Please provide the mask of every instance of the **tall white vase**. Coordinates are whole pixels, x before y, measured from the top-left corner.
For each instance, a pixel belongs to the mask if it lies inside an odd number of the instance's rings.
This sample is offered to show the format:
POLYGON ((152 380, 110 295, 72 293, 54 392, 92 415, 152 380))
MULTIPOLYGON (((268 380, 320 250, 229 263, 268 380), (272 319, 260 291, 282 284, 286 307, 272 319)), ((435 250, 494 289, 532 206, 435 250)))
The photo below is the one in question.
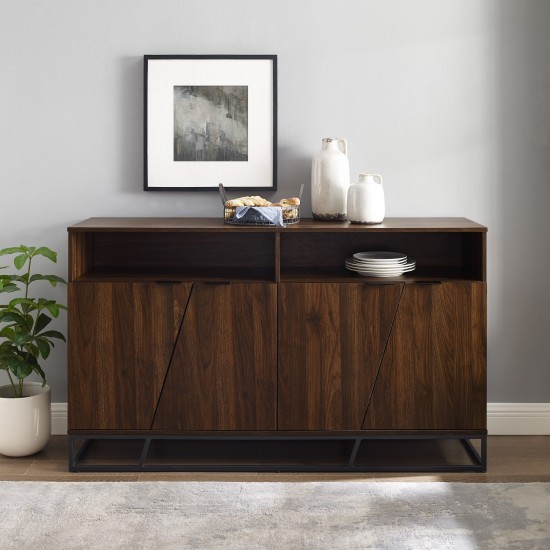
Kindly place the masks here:
POLYGON ((323 138, 321 151, 314 156, 312 162, 312 178, 311 182, 312 204, 313 219, 325 221, 339 221, 346 220, 346 212, 347 194, 350 183, 350 172, 348 156, 347 140, 340 138, 323 138))
POLYGON ((31 455, 43 449, 50 439, 51 431, 51 391, 49 386, 36 382, 28 382, 24 384, 23 397, 19 398, 13 398, 13 389, 11 385, 0 386, 0 454, 7 456, 16 457, 31 455))

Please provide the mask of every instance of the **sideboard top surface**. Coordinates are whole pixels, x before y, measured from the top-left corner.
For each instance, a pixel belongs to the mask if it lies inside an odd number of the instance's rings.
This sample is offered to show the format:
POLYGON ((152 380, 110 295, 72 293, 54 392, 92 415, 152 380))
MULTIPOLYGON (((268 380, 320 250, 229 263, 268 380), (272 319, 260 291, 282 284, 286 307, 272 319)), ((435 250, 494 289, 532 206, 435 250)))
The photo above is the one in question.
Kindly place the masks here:
POLYGON ((311 219, 302 219, 300 223, 284 227, 260 226, 249 225, 243 226, 224 224, 222 219, 214 218, 205 218, 133 217, 93 217, 75 224, 68 227, 68 232, 222 232, 283 232, 287 233, 302 232, 451 232, 486 232, 488 228, 466 218, 458 217, 436 217, 432 218, 416 217, 386 218, 383 223, 374 225, 363 225, 346 222, 322 222, 311 219))

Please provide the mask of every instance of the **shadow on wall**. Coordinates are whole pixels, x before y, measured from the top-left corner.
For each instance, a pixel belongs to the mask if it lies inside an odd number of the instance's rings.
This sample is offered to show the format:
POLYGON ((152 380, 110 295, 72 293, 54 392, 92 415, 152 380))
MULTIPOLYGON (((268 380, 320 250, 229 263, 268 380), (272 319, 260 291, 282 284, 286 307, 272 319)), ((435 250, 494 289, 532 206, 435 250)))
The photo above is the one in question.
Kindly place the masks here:
POLYGON ((548 239, 550 235, 550 217, 547 210, 550 204, 550 62, 550 3, 546 0, 531 0, 527 2, 505 0, 497 3, 498 31, 497 50, 497 106, 500 172, 499 193, 495 207, 496 227, 489 228, 488 245, 495 262, 488 281, 502 292, 495 301, 499 309, 495 318, 489 319, 496 333, 492 341, 499 342, 498 348, 489 349, 491 364, 497 366, 499 372, 489 372, 489 386, 493 395, 510 402, 550 402, 550 370, 547 365, 550 348, 548 317, 550 294, 547 289, 547 282, 550 277, 550 257, 548 253, 548 239))
POLYGON ((119 97, 119 106, 120 120, 118 126, 120 133, 120 142, 118 164, 119 168, 118 179, 122 191, 126 193, 143 193, 143 133, 144 123, 143 114, 144 110, 143 101, 143 56, 126 56, 119 59, 119 76, 120 80, 119 97))
POLYGON ((278 190, 275 197, 279 199, 297 196, 299 192, 301 184, 305 184, 301 203, 300 213, 301 217, 311 217, 311 167, 312 159, 311 154, 305 152, 301 152, 294 147, 284 146, 278 147, 278 190))

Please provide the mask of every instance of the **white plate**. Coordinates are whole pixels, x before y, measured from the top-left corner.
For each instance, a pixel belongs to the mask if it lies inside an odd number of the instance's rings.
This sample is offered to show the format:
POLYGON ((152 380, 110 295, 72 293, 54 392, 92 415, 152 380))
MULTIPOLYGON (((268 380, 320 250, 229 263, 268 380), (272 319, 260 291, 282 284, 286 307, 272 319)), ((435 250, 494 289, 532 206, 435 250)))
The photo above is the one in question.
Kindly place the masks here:
POLYGON ((407 255, 402 253, 397 252, 381 251, 373 251, 371 252, 360 252, 353 254, 353 259, 361 261, 383 262, 394 261, 407 261, 407 255))
POLYGON ((377 261, 367 260, 357 260, 354 258, 349 258, 356 263, 363 265, 399 265, 406 264, 408 259, 404 258, 401 260, 381 260, 377 261))
POLYGON ((402 266, 407 264, 406 260, 398 262, 375 262, 359 261, 350 258, 346 260, 358 266, 377 268, 379 267, 383 268, 385 267, 394 268, 398 268, 402 266))
POLYGON ((350 263, 346 262, 346 268, 351 271, 353 271, 360 274, 360 275, 386 277, 399 276, 405 273, 409 272, 414 271, 416 266, 414 262, 401 266, 391 269, 386 268, 382 269, 377 268, 375 269, 368 269, 356 266, 350 263))
POLYGON ((354 271, 370 271, 378 273, 391 273, 414 269, 417 267, 414 263, 412 264, 407 264, 391 269, 386 268, 384 269, 375 269, 367 267, 357 267, 356 265, 346 264, 346 267, 354 271))
MULTIPOLYGON (((398 277, 402 275, 407 272, 407 271, 396 273, 373 273, 366 271, 358 271, 352 270, 359 275, 369 277, 398 277)), ((411 270, 407 270, 409 271, 413 271, 412 268, 411 270)))
POLYGON ((379 277, 383 278, 394 277, 399 277, 405 274, 407 272, 401 273, 384 273, 386 274, 375 273, 363 272, 355 271, 353 272, 360 276, 369 277, 379 277))
POLYGON ((387 271, 401 271, 405 269, 414 268, 416 264, 415 261, 411 261, 408 263, 391 266, 366 266, 362 264, 355 262, 348 258, 345 262, 345 266, 355 270, 372 271, 386 272, 387 271))
POLYGON ((360 267, 364 269, 400 269, 410 264, 406 262, 402 262, 393 264, 372 264, 364 262, 357 262, 349 258, 346 260, 346 264, 352 265, 356 267, 360 267))

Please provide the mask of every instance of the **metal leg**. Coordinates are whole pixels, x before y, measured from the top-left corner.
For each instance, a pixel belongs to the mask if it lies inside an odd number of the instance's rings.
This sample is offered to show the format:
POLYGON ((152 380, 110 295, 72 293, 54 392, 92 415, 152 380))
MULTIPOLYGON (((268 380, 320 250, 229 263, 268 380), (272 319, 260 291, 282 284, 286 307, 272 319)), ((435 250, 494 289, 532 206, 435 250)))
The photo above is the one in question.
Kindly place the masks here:
POLYGON ((471 443, 470 439, 462 439, 460 440, 463 446, 468 453, 473 462, 479 467, 478 471, 486 471, 487 460, 486 456, 487 452, 487 440, 486 436, 479 437, 481 445, 481 452, 479 453, 471 443))
POLYGON ((358 451, 362 441, 360 438, 356 438, 358 439, 355 439, 353 447, 351 452, 350 455, 347 466, 349 468, 353 468, 358 451))
POLYGON ((87 450, 91 442, 91 439, 85 438, 84 442, 76 454, 74 454, 74 440, 83 438, 77 438, 69 437, 70 461, 69 467, 70 471, 78 471, 77 466, 78 468, 78 462, 83 453, 87 450))
POLYGON ((144 442, 144 444, 140 458, 138 466, 139 469, 143 469, 145 464, 145 462, 150 445, 151 441, 151 438, 146 438, 144 442))
MULTIPOLYGON (((125 435, 100 435, 96 434, 69 435, 69 470, 73 472, 187 471, 298 472, 455 472, 463 471, 476 472, 486 471, 487 436, 483 434, 439 435, 411 435, 404 433, 392 435, 355 434, 348 436, 324 434, 320 435, 231 435, 163 435, 159 434, 125 435), (395 462, 389 457, 379 464, 357 463, 358 452, 365 439, 365 444, 375 446, 383 440, 399 440, 405 445, 412 440, 453 440, 462 445, 473 463, 457 464, 438 463, 428 464, 422 461, 409 460, 405 465, 402 461, 402 457, 397 457, 395 462), (339 459, 329 464, 324 461, 325 456, 319 455, 318 460, 311 460, 311 455, 297 456, 295 460, 289 461, 284 459, 261 460, 257 465, 241 459, 230 451, 226 456, 224 443, 244 442, 261 444, 262 441, 276 441, 281 445, 287 444, 291 446, 294 442, 315 440, 329 442, 328 453, 340 442, 347 453, 339 459), (168 442, 186 441, 195 442, 217 441, 221 444, 212 456, 205 456, 193 462, 182 461, 169 464, 146 463, 153 439, 168 442), (103 446, 90 445, 94 440, 103 441, 126 441, 134 448, 137 441, 142 442, 141 449, 135 449, 139 454, 132 463, 121 464, 120 459, 114 459, 109 463, 101 454, 103 446), (471 443, 471 439, 479 439, 481 443, 480 453, 471 443), (75 453, 77 439, 85 441, 75 453), (80 463, 84 453, 88 454, 86 464, 80 463)), ((229 444, 229 449, 235 447, 229 444)))

